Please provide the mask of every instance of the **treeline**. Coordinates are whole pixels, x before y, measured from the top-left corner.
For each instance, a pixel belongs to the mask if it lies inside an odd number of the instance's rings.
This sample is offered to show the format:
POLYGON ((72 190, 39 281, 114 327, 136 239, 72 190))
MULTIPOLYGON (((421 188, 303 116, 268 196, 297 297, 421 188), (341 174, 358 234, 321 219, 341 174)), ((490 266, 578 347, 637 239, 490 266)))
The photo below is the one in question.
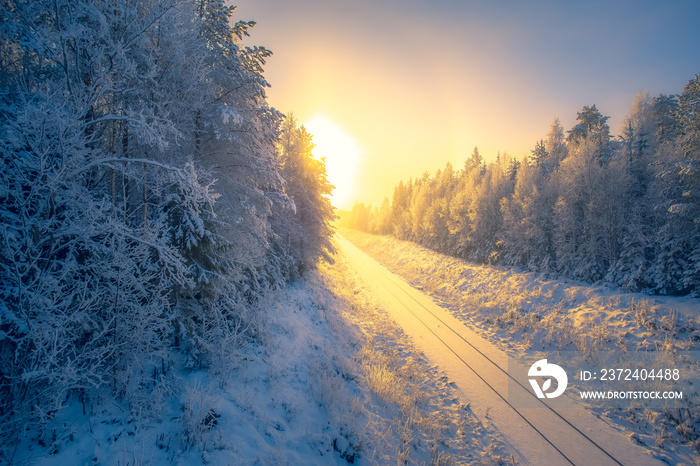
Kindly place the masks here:
POLYGON ((173 349, 179 349, 191 367, 211 367, 225 384, 228 358, 234 354, 246 328, 253 337, 256 330, 252 313, 266 290, 298 277, 331 251, 329 223, 334 214, 326 195, 332 188, 325 177, 325 166, 311 157, 311 135, 267 104, 263 66, 270 51, 241 44, 254 22, 232 21, 235 8, 217 0, 15 0, 0 2, 0 155, 3 161, 0 186, 0 444, 9 449, 26 428, 46 422, 74 396, 86 406, 106 392, 126 400, 136 412, 147 414, 172 388, 173 349))
POLYGON ((565 132, 559 120, 555 120, 548 135, 536 144, 530 157, 521 160, 499 155, 494 162, 486 164, 476 148, 460 171, 449 164, 432 177, 427 173, 420 178, 402 182, 395 188, 391 202, 387 198, 379 208, 358 204, 341 216, 341 225, 375 233, 394 235, 401 239, 414 241, 437 251, 478 262, 518 266, 531 270, 558 274, 592 283, 609 283, 627 290, 669 294, 700 294, 700 76, 695 76, 679 95, 637 96, 624 121, 620 137, 611 137, 607 119, 595 106, 583 107, 573 128, 565 132))

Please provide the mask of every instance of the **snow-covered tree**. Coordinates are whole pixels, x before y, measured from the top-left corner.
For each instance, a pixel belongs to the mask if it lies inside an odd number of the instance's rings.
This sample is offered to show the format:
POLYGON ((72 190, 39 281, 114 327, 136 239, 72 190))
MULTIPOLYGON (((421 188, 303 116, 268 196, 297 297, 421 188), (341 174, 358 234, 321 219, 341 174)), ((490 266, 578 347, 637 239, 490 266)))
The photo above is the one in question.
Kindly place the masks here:
POLYGON ((576 141, 557 173, 559 196, 555 206, 555 233, 554 238, 557 265, 563 273, 588 281, 597 281, 604 277, 612 260, 616 260, 619 250, 620 228, 623 221, 622 214, 627 178, 619 163, 611 163, 601 164, 600 153, 601 140, 596 133, 590 133, 582 140, 576 141))
POLYGON ((651 99, 650 103, 657 125, 657 138, 659 142, 665 142, 674 141, 678 136, 680 131, 679 110, 679 103, 677 95, 668 95, 662 94, 651 99))
POLYGON ((190 280, 182 254, 165 228, 171 198, 176 197, 195 222, 200 222, 205 208, 215 200, 194 164, 168 162, 164 155, 178 134, 157 101, 144 99, 153 88, 158 62, 150 45, 158 22, 176 11, 163 3, 141 11, 141 5, 59 2, 15 2, 3 24, 4 46, 16 59, 3 77, 8 87, 2 98, 2 157, 6 168, 0 176, 0 215, 3 219, 1 246, 2 345, 12 353, 9 364, 2 366, 2 434, 18 433, 17 425, 44 421, 63 404, 67 394, 77 391, 83 393, 105 384, 131 402, 145 406, 148 392, 142 391, 146 378, 155 386, 154 368, 163 368, 172 319, 171 294, 174 286, 187 286, 190 280))
MULTIPOLYGON (((477 148, 457 174, 450 167, 398 185, 395 189, 389 217, 396 235, 453 255, 481 262, 497 260, 539 270, 554 271, 591 282, 605 281, 629 290, 647 290, 662 293, 699 293, 700 275, 700 174, 698 115, 700 111, 699 77, 694 77, 679 96, 662 95, 652 98, 642 92, 637 95, 622 125, 618 139, 612 140, 606 117, 594 106, 584 106, 577 116, 577 123, 566 135, 559 119, 554 121, 546 138, 537 142, 530 162, 520 164, 503 157, 486 165, 477 148)), ((362 210, 367 225, 377 225, 377 211, 366 205, 362 210)))
POLYGON ((148 395, 163 383, 172 341, 191 353, 194 360, 206 364, 216 360, 211 349, 231 341, 245 308, 255 302, 266 287, 282 282, 286 274, 274 221, 289 204, 275 151, 280 114, 267 105, 262 67, 269 51, 241 45, 253 22, 232 22, 234 8, 216 0, 109 0, 101 3, 85 0, 23 0, 3 3, 0 82, 0 152, 5 168, 0 174, 0 345, 3 361, 0 371, 0 444, 27 422, 41 422, 59 409, 69 393, 78 392, 84 400, 95 387, 108 387, 135 406, 149 408, 148 395))
POLYGON ((549 158, 549 172, 556 170, 559 166, 562 160, 566 158, 568 154, 564 129, 558 117, 556 118, 551 125, 550 130, 545 141, 545 150, 547 151, 549 158))
POLYGON ((454 255, 465 258, 469 256, 472 249, 471 240, 472 227, 470 217, 470 210, 475 191, 481 182, 484 170, 483 159, 477 147, 475 147, 471 155, 465 162, 464 167, 456 177, 453 193, 448 206, 447 226, 451 236, 450 246, 447 252, 454 255))
POLYGON ((650 281, 653 285, 654 290, 663 294, 672 294, 684 291, 683 282, 684 271, 688 268, 688 255, 687 232, 692 230, 692 226, 688 224, 688 218, 682 214, 684 209, 678 209, 677 201, 684 199, 684 189, 681 176, 678 168, 683 159, 682 152, 678 141, 667 141, 661 145, 656 155, 656 163, 658 167, 657 177, 654 184, 654 193, 655 211, 659 228, 655 231, 653 269, 650 273, 650 281))
POLYGON ((392 214, 391 221, 394 233, 399 239, 408 239, 410 234, 411 227, 409 207, 410 207, 410 200, 412 196, 413 182, 414 181, 410 180, 406 183, 400 182, 394 190, 392 200, 392 214))
POLYGON ((503 227, 501 235, 501 242, 503 250, 503 260, 506 264, 524 266, 533 270, 554 271, 554 259, 552 243, 553 239, 553 224, 554 190, 539 166, 523 162, 519 171, 513 194, 510 198, 505 198, 500 202, 503 215, 503 227))
POLYGON ((472 201, 469 213, 472 228, 470 236, 471 250, 470 259, 480 262, 495 262, 497 258, 497 244, 502 226, 502 214, 500 206, 502 199, 509 197, 512 193, 514 183, 506 176, 503 160, 499 155, 494 163, 488 165, 472 201))
POLYGON ((588 139, 595 138, 597 149, 596 159, 601 163, 606 163, 610 158, 612 154, 612 148, 610 145, 610 129, 607 123, 608 117, 602 115, 595 105, 591 106, 584 106, 577 116, 578 123, 568 132, 567 141, 570 148, 583 143, 588 139))
POLYGON ((679 133, 677 140, 663 144, 657 157, 659 166, 659 202, 656 209, 663 215, 663 222, 657 239, 658 249, 654 277, 658 289, 667 292, 684 292, 700 293, 700 168, 700 110, 700 76, 695 76, 684 88, 683 93, 678 96, 678 111, 679 133))
POLYGON ((625 166, 629 181, 629 190, 621 195, 625 200, 624 214, 625 218, 619 248, 619 257, 611 266, 607 280, 629 290, 643 289, 649 287, 649 274, 653 252, 652 248, 656 225, 651 189, 655 174, 653 170, 653 156, 658 147, 658 123, 655 118, 650 98, 647 94, 638 93, 621 127, 621 144, 617 156, 618 161, 625 166))
POLYGON ((392 212, 391 204, 388 198, 384 198, 382 203, 373 216, 368 226, 370 232, 385 235, 393 233, 392 212))
POLYGON ((532 151, 531 160, 533 164, 539 167, 542 172, 546 173, 550 173, 551 169, 549 162, 549 154, 545 147, 544 140, 540 140, 532 151))
POLYGON ((285 191, 294 204, 294 210, 288 213, 288 218, 278 233, 294 258, 298 274, 316 266, 319 259, 332 260, 331 255, 335 250, 330 240, 333 233, 332 222, 335 217, 334 210, 329 198, 333 188, 327 178, 324 160, 317 160, 312 153, 314 146, 311 136, 303 126, 298 127, 294 115, 289 115, 283 122, 279 148, 279 156, 283 175, 286 182, 285 191))

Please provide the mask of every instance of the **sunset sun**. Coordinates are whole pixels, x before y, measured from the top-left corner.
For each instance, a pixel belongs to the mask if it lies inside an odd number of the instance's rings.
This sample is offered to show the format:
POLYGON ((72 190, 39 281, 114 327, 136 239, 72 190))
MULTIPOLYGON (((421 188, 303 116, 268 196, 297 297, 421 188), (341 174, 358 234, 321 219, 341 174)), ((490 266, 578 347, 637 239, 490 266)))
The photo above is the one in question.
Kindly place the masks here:
POLYGON ((336 124, 325 117, 318 115, 305 124, 308 131, 312 134, 315 147, 313 151, 315 157, 319 159, 324 158, 329 181, 335 186, 332 198, 333 205, 339 208, 347 208, 353 194, 355 185, 355 177, 361 152, 355 140, 336 124))

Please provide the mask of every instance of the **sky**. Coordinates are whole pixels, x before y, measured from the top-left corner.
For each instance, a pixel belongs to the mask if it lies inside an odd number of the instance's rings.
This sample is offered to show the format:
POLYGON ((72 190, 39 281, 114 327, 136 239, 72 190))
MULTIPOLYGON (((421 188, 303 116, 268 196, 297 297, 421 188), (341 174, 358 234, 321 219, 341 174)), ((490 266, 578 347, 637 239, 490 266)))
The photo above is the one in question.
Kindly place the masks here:
POLYGON ((286 114, 290 113, 314 135, 317 156, 325 157, 330 180, 338 187, 332 201, 339 208, 350 208, 355 201, 379 205, 400 181, 442 168, 448 161, 459 169, 476 146, 486 160, 493 160, 499 152, 519 159, 529 154, 539 139, 545 138, 555 118, 559 118, 565 129, 571 129, 582 106, 595 104, 608 119, 613 134, 619 134, 619 128, 637 92, 675 94, 700 70, 700 1, 597 1, 531 0, 527 1, 409 0, 237 0, 236 19, 257 21, 246 44, 264 46, 274 53, 265 66, 269 104, 286 114))

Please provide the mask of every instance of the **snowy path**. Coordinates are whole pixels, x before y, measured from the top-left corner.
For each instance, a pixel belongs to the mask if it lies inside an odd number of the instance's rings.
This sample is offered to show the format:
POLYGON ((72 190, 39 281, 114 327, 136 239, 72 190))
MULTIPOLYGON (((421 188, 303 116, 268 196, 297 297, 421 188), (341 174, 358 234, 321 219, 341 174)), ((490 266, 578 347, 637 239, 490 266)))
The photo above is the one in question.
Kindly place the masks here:
MULTIPOLYGON (((433 363, 441 368, 458 387, 462 396, 462 402, 471 404, 473 410, 500 431, 515 451, 519 462, 534 464, 618 464, 633 465, 662 464, 648 455, 644 449, 632 443, 629 438, 594 416, 584 408, 568 408, 560 413, 543 406, 514 409, 507 401, 514 396, 513 389, 529 392, 529 387, 509 383, 506 371, 508 360, 504 353, 451 316, 448 312, 438 306, 427 296, 413 288, 397 275, 393 274, 344 238, 339 237, 338 244, 350 263, 389 313, 433 363)), ((533 405, 539 405, 537 399, 532 395, 533 405)))

